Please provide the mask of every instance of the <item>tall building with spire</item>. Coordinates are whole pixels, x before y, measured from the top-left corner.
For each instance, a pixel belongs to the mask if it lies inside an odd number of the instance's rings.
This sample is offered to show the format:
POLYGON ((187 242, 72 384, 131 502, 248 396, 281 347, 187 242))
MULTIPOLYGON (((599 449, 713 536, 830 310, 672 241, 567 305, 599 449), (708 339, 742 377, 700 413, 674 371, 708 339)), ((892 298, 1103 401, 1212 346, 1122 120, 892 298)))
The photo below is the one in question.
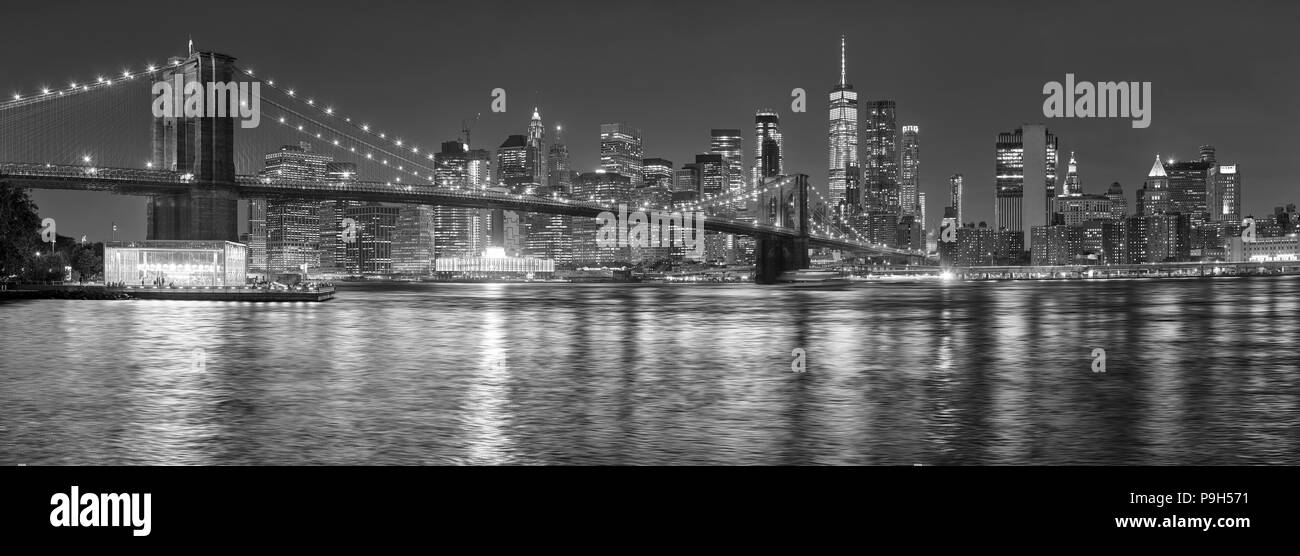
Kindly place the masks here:
POLYGON ((913 125, 905 125, 902 129, 902 136, 900 154, 899 190, 901 210, 902 215, 914 215, 918 214, 919 166, 920 162, 919 151, 919 126, 913 125))
POLYGON ((858 101, 857 94, 846 80, 846 39, 841 35, 841 74, 839 82, 829 93, 829 173, 828 182, 831 202, 837 203, 846 199, 846 194, 850 174, 857 172, 859 167, 858 152, 858 101))
POLYGON ((1072 151, 1069 159, 1065 181, 1063 188, 1062 196, 1067 197, 1078 197, 1083 194, 1081 182, 1078 173, 1078 166, 1074 152, 1072 151))
POLYGON ((547 164, 548 153, 545 147, 545 134, 539 110, 536 106, 527 129, 527 145, 535 153, 529 161, 531 165, 530 171, 538 184, 545 185, 548 179, 547 164))
POLYGON ((1137 193, 1136 211, 1138 216, 1153 216, 1167 212, 1169 205, 1169 194, 1168 175, 1158 153, 1142 187, 1137 193))
POLYGON ((784 175, 784 148, 779 116, 773 109, 758 109, 755 115, 755 133, 754 158, 751 179, 752 184, 756 189, 761 183, 763 178, 772 175, 784 175), (769 157, 773 160, 768 164, 764 164, 764 146, 769 141, 773 141, 768 147, 769 157))

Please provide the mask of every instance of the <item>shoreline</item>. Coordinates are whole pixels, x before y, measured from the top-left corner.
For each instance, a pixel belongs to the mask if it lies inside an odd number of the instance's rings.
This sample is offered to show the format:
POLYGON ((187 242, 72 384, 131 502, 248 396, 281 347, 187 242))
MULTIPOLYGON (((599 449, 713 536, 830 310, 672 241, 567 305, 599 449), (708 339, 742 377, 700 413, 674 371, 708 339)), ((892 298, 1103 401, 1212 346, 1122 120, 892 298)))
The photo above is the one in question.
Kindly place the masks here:
POLYGON ((98 285, 69 285, 24 284, 11 288, 0 289, 0 301, 19 300, 68 300, 101 301, 167 300, 208 301, 282 302, 323 302, 334 298, 336 289, 330 288, 313 291, 274 290, 231 287, 187 288, 109 287, 98 285))

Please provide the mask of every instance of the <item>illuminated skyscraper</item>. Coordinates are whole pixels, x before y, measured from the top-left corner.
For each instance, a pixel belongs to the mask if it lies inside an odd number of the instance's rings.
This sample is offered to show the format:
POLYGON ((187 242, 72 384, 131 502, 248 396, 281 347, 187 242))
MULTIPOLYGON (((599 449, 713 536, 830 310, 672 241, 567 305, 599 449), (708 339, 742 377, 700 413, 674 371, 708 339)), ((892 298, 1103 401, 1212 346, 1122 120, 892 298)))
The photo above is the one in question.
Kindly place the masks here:
MULTIPOLYGON (((346 269, 346 247, 342 238, 344 213, 345 209, 352 206, 359 206, 363 203, 352 201, 331 200, 321 202, 318 209, 320 232, 320 267, 323 272, 343 273, 346 269)), ((358 181, 356 164, 351 162, 329 162, 326 166, 326 180, 333 185, 358 181)))
POLYGON ((641 131, 624 123, 601 124, 600 142, 601 146, 601 168, 608 173, 616 173, 629 177, 635 184, 643 181, 643 171, 641 166, 644 155, 642 142, 641 131))
MULTIPOLYGON (((476 256, 481 253, 474 239, 475 229, 475 218, 481 210, 458 207, 437 206, 433 208, 432 221, 433 246, 435 258, 460 258, 476 256)), ((456 189, 471 189, 470 177, 472 168, 470 161, 471 152, 465 144, 458 141, 442 142, 440 151, 435 154, 435 186, 439 188, 456 189)), ((491 165, 486 165, 476 169, 480 180, 487 179, 483 176, 488 173, 485 168, 491 165)), ((485 150, 479 152, 486 156, 485 150)))
MULTIPOLYGON (((320 268, 320 221, 319 217, 320 203, 314 200, 283 198, 267 200, 266 217, 267 247, 267 269, 269 273, 301 271, 303 265, 310 269, 320 268)), ((265 167, 260 175, 267 178, 300 181, 325 181, 327 174, 327 164, 332 161, 331 157, 312 153, 310 144, 302 142, 297 146, 287 145, 265 156, 265 167)))
POLYGON ((905 215, 916 215, 917 211, 919 184, 919 126, 911 125, 905 125, 903 129, 901 145, 900 182, 899 192, 901 213, 905 215))
POLYGON ((918 192, 917 210, 916 221, 921 225, 922 233, 924 234, 928 232, 929 228, 926 227, 927 223, 927 201, 925 192, 918 192))
POLYGON ((1074 152, 1072 151, 1069 159, 1066 176, 1063 188, 1062 196, 1067 197, 1077 197, 1083 194, 1081 182, 1078 173, 1078 167, 1074 152))
POLYGON ((1058 139, 1042 124, 1026 124, 1012 132, 999 134, 996 142, 995 203, 996 228, 1018 232, 1022 243, 1013 249, 1024 250, 1026 235, 1034 227, 1048 225, 1056 188, 1058 155, 1058 139))
POLYGON ((1128 216, 1127 211, 1127 201, 1124 195, 1122 185, 1118 182, 1113 182, 1106 193, 1106 197, 1110 199, 1112 212, 1111 219, 1118 221, 1122 221, 1128 216))
POLYGON ((751 178, 751 184, 756 188, 761 182, 763 177, 784 174, 784 148, 779 116, 773 109, 759 109, 755 115, 755 130, 754 157, 751 178), (765 141, 774 141, 767 149, 768 155, 773 159, 765 164, 765 141))
POLYGON ((1210 197, 1211 219, 1215 221, 1232 222, 1238 222, 1242 219, 1241 204, 1242 198, 1241 177, 1240 168, 1236 165, 1218 165, 1214 175, 1213 188, 1210 197))
POLYGON ((548 150, 547 163, 548 175, 546 184, 552 193, 559 193, 566 195, 571 194, 572 175, 568 150, 561 136, 562 127, 557 124, 555 138, 548 150))
POLYGON ((395 234, 400 209, 395 206, 384 206, 377 203, 372 203, 362 206, 349 207, 344 211, 345 218, 352 218, 357 224, 357 233, 355 241, 346 244, 348 265, 347 272, 352 275, 375 276, 390 275, 393 271, 392 260, 393 238, 395 234))
POLYGON ((1194 226, 1205 222, 1208 218, 1207 186, 1211 163, 1201 160, 1181 162, 1172 162, 1165 165, 1170 193, 1170 211, 1190 215, 1194 226))
POLYGON ((539 109, 535 108, 529 125, 527 129, 527 145, 532 150, 528 161, 530 165, 529 171, 538 185, 546 185, 549 178, 546 164, 548 153, 545 147, 544 130, 541 120, 539 109))
POLYGON ((644 179, 633 201, 637 204, 652 208, 666 208, 670 206, 675 177, 673 162, 662 158, 647 158, 643 160, 644 179))
MULTIPOLYGON (((697 170, 697 190, 701 199, 715 198, 724 194, 727 190, 730 182, 728 173, 729 165, 726 159, 720 154, 701 154, 695 156, 695 166, 697 170)), ((725 211, 725 207, 720 207, 706 202, 706 209, 709 214, 719 214, 725 211)))
POLYGON ((950 192, 950 205, 954 210, 954 216, 958 225, 964 225, 962 210, 963 200, 964 179, 963 175, 958 173, 951 176, 949 180, 950 192))
MULTIPOLYGON (((1217 172, 1217 165, 1204 159, 1184 162, 1172 162, 1165 166, 1168 177, 1170 196, 1170 210, 1186 217, 1188 225, 1177 230, 1188 235, 1179 238, 1180 250, 1185 244, 1189 251, 1185 253, 1181 251, 1179 256, 1189 255, 1198 257, 1205 254, 1205 250, 1215 248, 1220 242, 1219 234, 1209 224, 1211 220, 1210 215, 1209 195, 1212 189, 1210 185, 1217 172)), ((1212 146, 1208 157, 1213 160, 1212 146)))
POLYGON ((865 139, 862 168, 862 208, 869 212, 899 214, 901 206, 899 191, 899 158, 897 150, 898 140, 895 102, 891 100, 866 102, 865 139))
MULTIPOLYGON (((470 190, 481 191, 492 187, 492 176, 491 155, 486 149, 470 149, 467 153, 468 173, 467 171, 468 186, 470 190)), ((484 253, 490 242, 490 211, 486 209, 471 209, 470 214, 470 242, 469 251, 475 256, 484 253)))
MULTIPOLYGON (((600 247, 597 243, 597 233, 600 227, 596 219, 579 217, 572 220, 572 244, 573 264, 580 266, 605 264, 629 260, 629 248, 620 246, 600 247)), ((599 200, 611 206, 628 202, 633 183, 629 177, 620 174, 608 172, 590 172, 577 175, 573 183, 574 198, 580 200, 599 200)))
POLYGON ((731 210, 738 210, 743 209, 748 198, 744 194, 746 187, 743 158, 743 140, 739 129, 711 129, 710 153, 720 155, 725 165, 726 179, 725 195, 736 197, 730 205, 731 210))
POLYGON ((1138 216, 1150 216, 1163 214, 1167 212, 1170 204, 1169 194, 1168 175, 1158 153, 1142 189, 1138 191, 1136 211, 1138 216))
POLYGON ((265 272, 267 264, 266 247, 267 232, 266 227, 267 200, 263 198, 249 199, 249 233, 248 256, 248 272, 265 272))
POLYGON ((392 243, 392 273, 413 276, 430 276, 433 271, 435 256, 435 227, 437 207, 426 205, 399 205, 398 212, 392 243))
POLYGON ((537 149, 529 145, 529 138, 525 135, 510 135, 500 146, 497 151, 496 177, 496 185, 508 189, 511 193, 526 194, 531 194, 538 183, 538 177, 535 173, 537 149))
POLYGON ((841 75, 839 83, 829 93, 829 176, 828 180, 831 203, 838 203, 846 198, 850 168, 859 168, 858 153, 858 105, 857 94, 851 85, 847 83, 845 66, 846 60, 844 36, 841 36, 841 75))

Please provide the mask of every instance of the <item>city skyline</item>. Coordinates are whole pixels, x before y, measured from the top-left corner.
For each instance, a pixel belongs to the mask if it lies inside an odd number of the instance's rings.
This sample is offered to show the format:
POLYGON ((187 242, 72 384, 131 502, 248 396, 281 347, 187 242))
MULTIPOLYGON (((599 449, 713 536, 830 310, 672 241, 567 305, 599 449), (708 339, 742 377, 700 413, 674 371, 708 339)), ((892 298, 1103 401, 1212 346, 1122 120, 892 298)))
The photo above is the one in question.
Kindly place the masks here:
MULTIPOLYGON (((754 139, 747 129, 756 108, 773 107, 781 119, 785 171, 809 173, 813 187, 824 191, 826 91, 839 76, 836 24, 826 23, 828 9, 809 14, 792 29, 803 29, 811 40, 770 49, 764 72, 747 63, 741 69, 721 68, 718 75, 740 86, 715 95, 711 84, 687 78, 701 69, 689 67, 685 76, 643 86, 579 70, 607 56, 598 49, 562 40, 555 44, 576 69, 553 72, 569 81, 588 75, 581 87, 559 82, 500 55, 501 63, 470 72, 456 57, 419 62, 428 72, 381 71, 412 60, 405 53, 383 63, 343 51, 326 41, 284 41, 286 31, 257 26, 227 37, 201 17, 127 38, 113 61, 92 61, 91 66, 127 65, 164 56, 159 45, 182 45, 180 27, 201 47, 232 53, 250 66, 286 76, 305 90, 318 91, 349 110, 433 146, 458 136, 462 120, 483 113, 474 131, 474 147, 493 147, 508 135, 520 133, 534 106, 542 106, 546 124, 563 124, 574 171, 589 171, 598 165, 598 125, 622 120, 643 130, 646 156, 686 162, 703 150, 699 137, 713 128, 741 128, 745 142, 754 139), (317 50, 349 62, 345 80, 313 66, 305 51, 317 50), (509 110, 503 115, 488 112, 489 91, 497 85, 509 91, 509 110), (796 86, 808 91, 807 113, 790 113, 789 91, 796 86), (454 86, 438 85, 430 96, 427 74, 457 74, 454 86), (392 110, 411 105, 421 116, 419 125, 392 110), (400 102, 376 102, 375 85, 400 102), (793 55, 800 63, 781 62, 793 55)), ((1091 185, 1120 182, 1126 191, 1138 189, 1152 154, 1192 161, 1196 144, 1214 144, 1247 175, 1242 213, 1259 215, 1292 201, 1287 195, 1293 186, 1279 155, 1300 148, 1296 138, 1234 133, 1237 128, 1268 130, 1267 122, 1285 118, 1297 109, 1271 92, 1293 89, 1290 75, 1262 76, 1243 73, 1243 78, 1275 84, 1227 113, 1206 118, 1195 109, 1199 97, 1234 98, 1213 78, 1187 80, 1191 61, 1173 46, 1143 46, 1145 56, 1115 56, 1133 45, 1119 39, 1090 54, 1064 43, 1056 56, 1037 54, 992 88, 971 77, 996 66, 986 46, 956 56, 973 69, 937 59, 940 41, 912 40, 916 51, 904 60, 870 59, 865 42, 855 48, 855 31, 847 29, 847 66, 860 97, 896 99, 901 120, 926 128, 926 163, 920 167, 920 190, 929 193, 928 214, 942 214, 949 175, 964 174, 967 220, 993 221, 991 142, 997 133, 1028 123, 1046 123, 1061 140, 1061 148, 1087 157, 1091 185), (1077 65, 1077 73, 1101 79, 1143 78, 1154 82, 1154 120, 1150 129, 1133 131, 1121 120, 1044 119, 1041 115, 1041 84, 1077 65), (969 87, 930 87, 940 69, 950 69, 951 82, 969 81, 969 87), (903 62, 927 66, 923 76, 903 62), (1105 72, 1089 70, 1106 60, 1105 72), (1158 65, 1139 58, 1160 58, 1158 65)), ((111 221, 120 222, 118 239, 143 237, 143 208, 131 198, 100 196, 111 210, 90 212, 76 207, 95 194, 38 191, 36 199, 43 211, 67 213, 68 231, 96 239, 108 239, 111 221)), ((86 50, 99 33, 88 27, 85 34, 50 43, 40 60, 16 60, 4 85, 19 91, 87 74, 86 50)), ((1291 54, 1268 46, 1268 33, 1244 34, 1244 17, 1229 15, 1229 34, 1214 36, 1213 41, 1236 41, 1206 56, 1223 63, 1248 51, 1266 58, 1291 54)), ((976 9, 951 4, 942 18, 928 19, 903 7, 883 13, 884 20, 922 21, 941 29, 952 29, 963 16, 979 22, 1008 8, 976 9)), ((637 59, 669 61, 685 56, 689 45, 704 46, 721 39, 696 28, 682 45, 667 49, 627 43, 637 59)), ((1170 25, 1149 31, 1168 38, 1171 45, 1188 45, 1199 39, 1181 36, 1174 22, 1196 16, 1185 8, 1161 14, 1170 25)), ((1049 19, 1058 11, 1033 9, 1015 16, 1018 21, 1049 19)), ((656 21, 663 16, 634 10, 611 18, 656 21)), ((19 28, 0 41, 5 48, 28 39, 19 28)), ((16 11, 41 18, 40 7, 22 6, 16 11)), ((1108 28, 1123 29, 1134 21, 1104 21, 1108 28)), ((701 8, 713 11, 737 7, 720 2, 701 8)), ((484 9, 467 9, 468 17, 483 16, 484 9)))

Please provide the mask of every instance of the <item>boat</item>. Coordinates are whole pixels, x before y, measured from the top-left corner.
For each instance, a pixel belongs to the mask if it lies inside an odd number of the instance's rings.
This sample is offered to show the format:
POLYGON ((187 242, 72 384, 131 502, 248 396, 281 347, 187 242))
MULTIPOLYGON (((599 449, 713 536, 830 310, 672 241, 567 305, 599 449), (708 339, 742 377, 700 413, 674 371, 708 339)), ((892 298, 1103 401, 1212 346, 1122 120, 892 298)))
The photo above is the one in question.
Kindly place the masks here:
POLYGON ((805 270, 783 271, 777 278, 776 284, 792 287, 837 287, 850 285, 854 282, 837 271, 805 270))

